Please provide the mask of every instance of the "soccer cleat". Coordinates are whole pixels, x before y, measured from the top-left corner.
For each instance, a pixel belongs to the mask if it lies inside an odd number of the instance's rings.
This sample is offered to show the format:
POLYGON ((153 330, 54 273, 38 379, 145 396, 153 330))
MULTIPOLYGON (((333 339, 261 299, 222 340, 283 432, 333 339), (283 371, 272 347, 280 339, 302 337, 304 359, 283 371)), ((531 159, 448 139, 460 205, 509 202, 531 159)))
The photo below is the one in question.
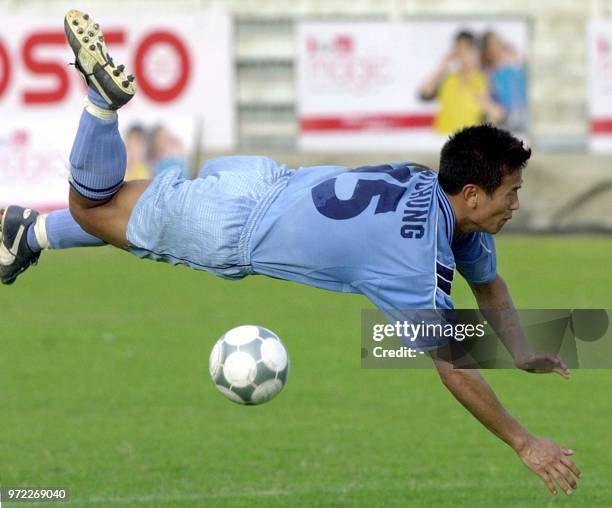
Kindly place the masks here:
POLYGON ((9 285, 13 283, 17 277, 32 265, 37 263, 40 256, 40 252, 33 252, 30 248, 27 242, 27 231, 30 226, 35 223, 39 213, 33 210, 17 206, 10 206, 3 212, 1 223, 0 258, 0 279, 3 284, 9 285))
POLYGON ((64 25, 66 35, 69 43, 75 55, 75 66, 88 85, 97 91, 112 110, 116 110, 125 104, 134 96, 136 89, 133 77, 125 74, 123 65, 116 66, 108 53, 103 34, 99 24, 94 22, 89 15, 76 10, 69 10, 65 16, 64 25))

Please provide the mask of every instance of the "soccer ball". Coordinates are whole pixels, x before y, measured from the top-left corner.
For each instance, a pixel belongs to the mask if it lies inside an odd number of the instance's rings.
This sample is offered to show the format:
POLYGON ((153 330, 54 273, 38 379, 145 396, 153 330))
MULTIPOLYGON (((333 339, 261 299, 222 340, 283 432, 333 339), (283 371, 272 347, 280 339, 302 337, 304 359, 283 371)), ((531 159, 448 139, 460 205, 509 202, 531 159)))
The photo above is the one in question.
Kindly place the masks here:
POLYGON ((288 354, 279 337, 271 331, 263 327, 248 325, 244 325, 232 329, 221 336, 214 346, 209 359, 209 369, 212 380, 217 389, 225 396, 232 401, 240 404, 255 405, 264 403, 275 397, 282 389, 286 383, 289 370, 289 361, 288 354))

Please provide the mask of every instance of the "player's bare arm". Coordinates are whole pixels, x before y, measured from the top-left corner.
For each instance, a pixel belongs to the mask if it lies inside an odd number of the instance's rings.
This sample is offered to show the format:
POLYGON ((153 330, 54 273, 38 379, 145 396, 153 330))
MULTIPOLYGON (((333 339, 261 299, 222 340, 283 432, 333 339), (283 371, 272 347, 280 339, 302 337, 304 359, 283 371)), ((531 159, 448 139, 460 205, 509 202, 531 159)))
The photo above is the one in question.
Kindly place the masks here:
POLYGON ((526 342, 521 324, 509 291, 507 285, 501 276, 497 275, 492 281, 484 284, 469 284, 482 313, 495 331, 501 341, 512 356, 515 366, 528 372, 539 373, 555 372, 567 379, 569 378, 569 370, 560 355, 549 353, 535 353, 530 351, 526 342))
POLYGON ((557 490, 553 481, 569 496, 577 486, 577 480, 582 473, 570 457, 574 452, 558 445, 549 439, 536 437, 527 431, 502 405, 491 388, 477 369, 456 369, 445 356, 444 350, 431 355, 443 383, 452 394, 481 424, 507 444, 516 452, 523 462, 528 467, 543 480, 552 494, 556 494, 557 490))

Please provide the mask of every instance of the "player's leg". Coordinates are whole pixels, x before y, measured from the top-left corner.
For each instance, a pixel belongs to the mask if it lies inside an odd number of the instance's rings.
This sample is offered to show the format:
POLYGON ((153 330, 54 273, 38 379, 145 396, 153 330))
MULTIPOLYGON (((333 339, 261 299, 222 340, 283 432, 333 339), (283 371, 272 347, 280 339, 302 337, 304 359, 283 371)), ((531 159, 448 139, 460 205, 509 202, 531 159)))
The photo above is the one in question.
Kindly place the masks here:
POLYGON ((140 193, 135 193, 134 189, 143 189, 147 184, 125 185, 124 180, 126 165, 126 153, 124 143, 119 134, 117 112, 103 107, 101 97, 96 91, 90 88, 70 157, 71 172, 69 201, 70 211, 77 223, 87 232, 113 245, 125 246, 125 228, 121 225, 128 220, 131 207, 126 205, 131 203, 127 196, 139 197, 140 193), (118 214, 128 217, 114 217, 118 214))
POLYGON ((72 247, 101 246, 107 243, 85 232, 74 219, 68 209, 57 210, 45 215, 41 214, 34 210, 18 206, 10 206, 5 210, 0 210, 1 221, 0 226, 1 237, 0 244, 0 279, 3 284, 12 284, 18 276, 32 265, 37 263, 43 249, 60 249, 72 247))
POLYGON ((71 188, 70 193, 70 211, 80 226, 91 235, 119 248, 127 249, 129 245, 126 234, 128 222, 134 206, 146 188, 149 184, 149 180, 140 180, 125 183, 110 199, 102 204, 86 198, 71 188))
POLYGON ((85 231, 107 242, 120 247, 127 247, 125 230, 133 206, 146 187, 147 182, 138 182, 128 185, 124 184, 126 165, 126 150, 118 129, 117 110, 134 96, 135 88, 133 76, 124 74, 124 65, 116 65, 108 53, 100 27, 86 14, 73 10, 65 16, 65 32, 75 56, 75 65, 89 86, 88 93, 70 158, 71 171, 70 210, 73 217, 85 231))
POLYGON ((121 248, 127 248, 126 231, 132 208, 148 184, 148 181, 137 181, 127 183, 107 202, 102 206, 91 206, 91 202, 71 189, 71 209, 60 209, 44 215, 34 210, 18 206, 11 206, 0 212, 0 230, 2 234, 0 242, 0 279, 3 284, 12 284, 18 276, 38 261, 42 250, 102 246, 108 243, 121 248), (80 218, 78 223, 74 216, 80 218))
POLYGON ((125 227, 133 206, 146 186, 146 181, 124 186, 123 182, 126 165, 125 147, 119 134, 116 110, 132 98, 135 92, 133 77, 124 75, 124 66, 116 66, 108 54, 100 27, 87 15, 74 10, 68 12, 65 19, 65 32, 76 59, 75 65, 89 86, 85 109, 82 115, 70 158, 71 172, 70 213, 61 215, 61 220, 47 224, 48 218, 41 217, 34 211, 17 207, 9 207, 2 220, 3 234, 0 250, 0 274, 3 283, 10 284, 22 272, 37 261, 40 254, 38 247, 43 247, 51 232, 47 226, 60 225, 55 231, 59 234, 69 233, 58 241, 66 246, 101 245, 102 241, 126 248, 125 227))

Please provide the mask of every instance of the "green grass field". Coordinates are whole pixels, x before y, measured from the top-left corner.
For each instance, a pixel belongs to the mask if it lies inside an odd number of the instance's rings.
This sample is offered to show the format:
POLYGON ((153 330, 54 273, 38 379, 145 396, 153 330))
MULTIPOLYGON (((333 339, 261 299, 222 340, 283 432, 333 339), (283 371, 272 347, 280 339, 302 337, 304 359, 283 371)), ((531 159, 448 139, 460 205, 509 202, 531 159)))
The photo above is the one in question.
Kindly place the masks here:
MULTIPOLYGON (((569 383, 556 376, 538 376, 515 371, 487 372, 486 376, 509 409, 534 433, 547 435, 576 450, 575 458, 585 474, 572 498, 550 496, 543 483, 520 463, 514 452, 483 429, 446 391, 433 370, 365 370, 360 368, 360 310, 370 304, 358 295, 341 295, 261 277, 229 282, 187 269, 140 261, 125 253, 107 248, 44 253, 41 263, 11 288, 0 288, 0 484, 4 486, 67 486, 75 506, 250 507, 522 507, 543 506, 601 507, 612 505, 612 439, 610 435, 610 371, 575 370, 569 383), (292 370, 287 388, 276 400, 260 407, 242 407, 229 402, 216 391, 208 377, 208 355, 215 339, 230 327, 252 322, 271 328, 282 337, 291 354, 292 370)), ((612 307, 612 237, 505 237, 498 240, 499 269, 509 283, 518 308, 612 307)), ((456 283, 453 289, 457 307, 474 306, 465 284, 456 283)))

